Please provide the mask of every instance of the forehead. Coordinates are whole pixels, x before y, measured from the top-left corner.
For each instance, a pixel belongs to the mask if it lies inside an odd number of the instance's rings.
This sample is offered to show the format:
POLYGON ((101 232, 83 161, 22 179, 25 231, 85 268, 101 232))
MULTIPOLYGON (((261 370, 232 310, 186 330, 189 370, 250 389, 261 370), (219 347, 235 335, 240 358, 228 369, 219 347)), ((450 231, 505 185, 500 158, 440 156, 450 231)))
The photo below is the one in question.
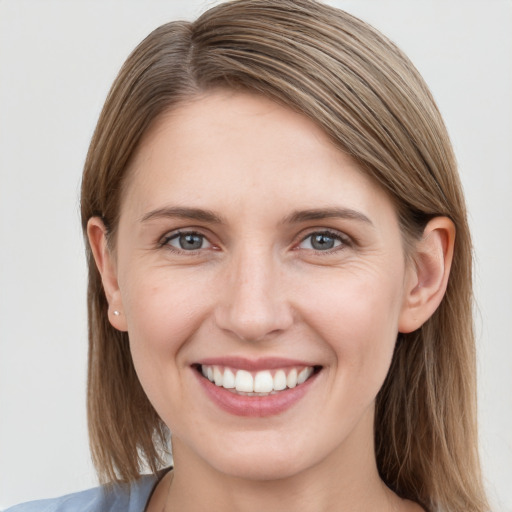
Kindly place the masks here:
POLYGON ((379 186, 364 174, 354 159, 336 147, 320 127, 311 120, 260 95, 223 90, 219 90, 195 98, 161 115, 144 137, 132 164, 123 204, 144 211, 170 202, 185 206, 216 208, 236 207, 240 212, 256 203, 283 208, 315 208, 331 206, 334 200, 354 208, 371 209, 381 203, 391 203, 379 186))

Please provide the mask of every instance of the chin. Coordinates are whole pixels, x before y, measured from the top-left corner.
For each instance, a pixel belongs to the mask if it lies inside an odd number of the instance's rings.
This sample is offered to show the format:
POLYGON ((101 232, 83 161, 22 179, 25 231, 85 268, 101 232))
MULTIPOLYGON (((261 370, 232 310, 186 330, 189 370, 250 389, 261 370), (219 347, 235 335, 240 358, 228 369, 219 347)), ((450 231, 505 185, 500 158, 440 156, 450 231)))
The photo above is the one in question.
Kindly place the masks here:
POLYGON ((276 457, 267 453, 264 455, 260 449, 260 453, 251 457, 247 456, 244 460, 235 460, 231 459, 225 460, 217 460, 215 466, 218 471, 230 476, 246 480, 261 481, 275 481, 290 478, 294 476, 307 468, 304 460, 297 460, 292 456, 276 457))
POLYGON ((201 456, 204 462, 218 472, 236 478, 247 480, 260 481, 283 480, 294 476, 319 463, 323 457, 321 447, 307 447, 307 439, 290 439, 291 435, 276 435, 277 431, 269 432, 254 432, 233 433, 224 440, 218 440, 206 446, 201 456), (253 438, 248 442, 248 437, 253 438))

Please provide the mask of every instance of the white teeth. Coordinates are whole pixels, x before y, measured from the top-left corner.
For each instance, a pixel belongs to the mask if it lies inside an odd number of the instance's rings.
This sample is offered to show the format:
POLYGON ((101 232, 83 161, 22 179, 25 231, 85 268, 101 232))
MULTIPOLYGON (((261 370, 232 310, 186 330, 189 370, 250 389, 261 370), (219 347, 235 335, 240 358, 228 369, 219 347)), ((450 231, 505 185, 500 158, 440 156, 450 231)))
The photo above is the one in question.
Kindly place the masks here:
POLYGON ((237 391, 250 392, 254 392, 254 380, 251 374, 244 370, 238 370, 236 374, 235 383, 235 387, 237 391))
POLYGON ((264 396, 278 392, 302 384, 314 373, 314 367, 304 367, 298 372, 297 368, 292 368, 287 372, 283 369, 278 369, 273 376, 271 370, 265 370, 253 373, 243 370, 234 370, 220 366, 201 365, 201 374, 217 386, 236 391, 242 394, 253 396, 264 396))
POLYGON ((274 383, 273 378, 270 371, 261 371, 256 373, 254 381, 254 391, 260 393, 266 393, 270 392, 275 388, 273 387, 274 383))
POLYGON ((297 380, 297 384, 301 384, 305 382, 311 374, 312 372, 312 368, 308 367, 310 368, 304 368, 299 374, 297 380))
POLYGON ((223 374, 219 367, 215 366, 213 370, 213 373, 214 381, 217 386, 222 386, 223 384, 223 374))
POLYGON ((274 382, 273 386, 274 390, 279 391, 286 389, 287 385, 287 381, 285 372, 282 370, 278 370, 274 376, 273 382, 274 380, 274 382))
POLYGON ((224 376, 222 386, 227 389, 231 389, 235 388, 235 376, 233 372, 229 369, 225 369, 224 374, 224 376))
POLYGON ((296 387, 297 383, 297 371, 296 369, 292 369, 288 375, 287 378, 287 385, 289 388, 293 388, 296 387))

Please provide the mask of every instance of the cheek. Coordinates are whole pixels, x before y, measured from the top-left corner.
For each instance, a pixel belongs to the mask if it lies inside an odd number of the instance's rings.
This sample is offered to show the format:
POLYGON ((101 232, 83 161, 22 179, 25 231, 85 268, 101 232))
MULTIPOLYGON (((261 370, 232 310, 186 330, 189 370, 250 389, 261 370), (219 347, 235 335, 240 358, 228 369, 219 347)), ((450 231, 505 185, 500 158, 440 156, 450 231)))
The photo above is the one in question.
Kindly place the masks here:
POLYGON ((173 393, 177 393, 180 388, 179 373, 186 365, 182 349, 193 336, 201 324, 208 308, 205 302, 206 294, 194 279, 172 274, 165 268, 151 271, 133 271, 125 281, 121 282, 123 305, 126 314, 131 353, 138 376, 150 399, 161 392, 162 382, 173 389, 173 393))
POLYGON ((194 279, 170 275, 169 269, 160 269, 149 271, 134 269, 131 273, 126 273, 129 278, 120 282, 123 304, 127 320, 130 349, 135 369, 142 387, 153 406, 168 423, 180 409, 187 392, 182 377, 187 368, 183 349, 194 335, 205 317, 205 312, 208 308, 205 299, 206 294, 194 279))
POLYGON ((156 343, 163 343, 164 347, 172 343, 174 339, 181 339, 185 336, 198 315, 204 307, 205 294, 194 277, 169 272, 168 269, 163 268, 151 271, 134 269, 129 278, 120 282, 123 304, 126 311, 129 333, 156 343))
POLYGON ((402 288, 398 285, 401 281, 382 273, 378 275, 372 272, 364 273, 341 274, 335 279, 316 280, 314 285, 309 286, 300 295, 315 298, 302 307, 307 316, 307 323, 329 344, 338 367, 351 369, 347 374, 354 378, 363 377, 369 382, 381 383, 386 374, 391 360, 398 331, 398 322, 402 299, 402 288))

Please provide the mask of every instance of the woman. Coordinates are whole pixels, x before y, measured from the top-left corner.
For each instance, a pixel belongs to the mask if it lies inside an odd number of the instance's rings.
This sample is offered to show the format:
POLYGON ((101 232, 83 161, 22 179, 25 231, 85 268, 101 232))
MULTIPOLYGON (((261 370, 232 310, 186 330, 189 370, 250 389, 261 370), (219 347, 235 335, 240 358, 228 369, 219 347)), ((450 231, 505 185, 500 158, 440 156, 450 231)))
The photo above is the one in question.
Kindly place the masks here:
MULTIPOLYGON (((474 347, 471 316, 471 248, 464 203, 448 136, 432 98, 414 67, 395 46, 369 26, 339 10, 310 1, 239 0, 214 7, 193 23, 165 24, 147 37, 127 60, 109 94, 89 150, 82 184, 82 219, 89 246, 89 423, 93 458, 102 482, 113 485, 45 503, 43 510, 275 510, 414 510, 487 511, 480 475, 476 443, 474 347), (171 431, 174 470, 162 470, 171 431), (145 465, 155 476, 138 476, 145 465)), ((19 510, 42 510, 37 502, 19 510)))

